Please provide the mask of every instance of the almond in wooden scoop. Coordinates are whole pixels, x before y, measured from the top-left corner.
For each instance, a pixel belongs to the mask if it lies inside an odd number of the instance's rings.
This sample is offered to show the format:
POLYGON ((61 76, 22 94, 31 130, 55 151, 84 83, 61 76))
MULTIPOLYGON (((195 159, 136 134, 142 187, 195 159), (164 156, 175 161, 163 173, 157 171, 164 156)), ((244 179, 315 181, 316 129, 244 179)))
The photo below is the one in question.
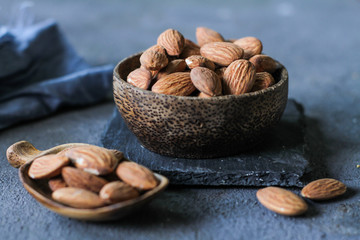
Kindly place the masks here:
POLYGON ((134 162, 124 161, 125 162, 121 162, 117 168, 116 173, 121 180, 122 180, 129 185, 142 190, 148 190, 153 188, 157 186, 157 181, 154 175, 149 169, 134 162))
POLYGON ((267 187, 257 191, 256 195, 260 203, 264 206, 270 210, 283 215, 292 216, 301 215, 307 211, 308 207, 305 201, 301 198, 295 194, 287 190, 277 187, 267 187))
POLYGON ((96 194, 90 191, 83 189, 79 188, 67 187, 66 188, 62 188, 57 190, 52 193, 52 198, 56 201, 72 207, 79 208, 96 208, 105 205, 104 201, 96 194))
POLYGON ((32 178, 35 179, 42 179, 51 178, 56 176, 60 174, 61 172, 62 167, 68 165, 69 163, 69 158, 65 156, 61 156, 53 154, 49 154, 38 158, 34 160, 29 169, 28 175, 32 178))
POLYGON ((50 179, 48 182, 49 188, 53 191, 55 191, 61 188, 67 187, 67 185, 65 181, 61 177, 57 177, 57 178, 50 179))
POLYGON ((139 192, 136 189, 125 183, 120 181, 115 181, 107 184, 102 188, 99 194, 102 199, 108 204, 115 203, 135 198, 139 196, 139 192))
POLYGON ((112 151, 101 147, 93 146, 81 146, 79 147, 75 147, 66 152, 65 155, 70 158, 70 159, 76 167, 90 173, 97 175, 105 175, 112 172, 115 168, 119 160, 112 151))
POLYGON ((347 189, 346 185, 339 181, 334 179, 329 178, 325 178, 323 179, 316 180, 312 182, 311 182, 304 187, 301 192, 301 195, 306 198, 308 198, 314 200, 326 200, 334 198, 344 194, 345 193, 347 189))
POLYGON ((217 74, 213 71, 207 68, 203 67, 197 67, 193 69, 192 69, 190 73, 191 79, 195 87, 201 92, 205 93, 206 95, 213 96, 217 96, 222 95, 222 89, 221 82, 217 74))

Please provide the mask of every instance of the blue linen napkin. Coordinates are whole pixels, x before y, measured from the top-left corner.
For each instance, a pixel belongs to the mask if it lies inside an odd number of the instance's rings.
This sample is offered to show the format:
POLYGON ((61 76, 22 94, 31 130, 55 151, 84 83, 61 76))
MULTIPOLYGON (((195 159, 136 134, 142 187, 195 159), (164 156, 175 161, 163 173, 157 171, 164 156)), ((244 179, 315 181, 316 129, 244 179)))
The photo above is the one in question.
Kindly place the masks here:
POLYGON ((55 112, 62 108, 84 106, 94 104, 106 99, 110 99, 112 91, 112 75, 113 65, 92 67, 88 64, 77 54, 59 29, 57 23, 51 20, 48 20, 43 22, 27 27, 21 32, 5 28, 0 26, 0 130, 18 123, 40 118, 55 112))

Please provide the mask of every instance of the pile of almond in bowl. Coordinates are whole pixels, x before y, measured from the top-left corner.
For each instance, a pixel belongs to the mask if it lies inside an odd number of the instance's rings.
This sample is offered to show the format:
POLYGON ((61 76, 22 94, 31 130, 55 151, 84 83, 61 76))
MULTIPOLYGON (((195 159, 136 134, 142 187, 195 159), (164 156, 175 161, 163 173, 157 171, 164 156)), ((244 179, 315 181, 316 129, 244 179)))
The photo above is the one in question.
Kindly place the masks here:
POLYGON ((261 54, 263 48, 262 43, 257 37, 246 37, 235 40, 225 40, 222 35, 211 29, 203 27, 197 27, 196 34, 197 44, 186 38, 178 31, 173 29, 169 29, 160 34, 157 40, 157 44, 144 51, 140 58, 141 67, 134 70, 127 76, 127 82, 137 87, 157 93, 180 96, 197 96, 206 98, 224 95, 238 95, 267 88, 275 83, 274 79, 272 75, 279 66, 278 62, 269 56, 261 54))
POLYGON ((49 187, 52 191, 52 198, 58 202, 74 208, 95 208, 136 198, 145 192, 154 188, 158 185, 158 181, 152 172, 148 169, 134 162, 127 161, 123 158, 123 154, 116 150, 109 150, 104 148, 91 145, 85 145, 66 149, 56 154, 51 154, 40 157, 34 160, 31 165, 28 172, 29 177, 36 180, 47 179, 49 187))

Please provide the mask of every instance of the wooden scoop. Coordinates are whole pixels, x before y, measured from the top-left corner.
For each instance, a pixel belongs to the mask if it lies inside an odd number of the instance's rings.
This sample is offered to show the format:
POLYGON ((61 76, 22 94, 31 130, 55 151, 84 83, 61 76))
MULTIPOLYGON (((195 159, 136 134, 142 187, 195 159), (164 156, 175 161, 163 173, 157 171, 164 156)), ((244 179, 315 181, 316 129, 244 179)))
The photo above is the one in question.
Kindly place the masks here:
POLYGON ((31 179, 28 175, 28 171, 31 164, 35 158, 49 154, 55 154, 65 149, 72 147, 89 145, 90 144, 78 143, 72 143, 60 145, 43 151, 38 150, 30 143, 26 141, 20 141, 10 146, 7 150, 7 159, 12 166, 17 168, 20 167, 19 172, 19 177, 24 187, 36 200, 49 209, 61 215, 72 218, 91 221, 102 221, 118 219, 136 210, 154 198, 166 188, 169 182, 167 178, 159 174, 154 173, 159 183, 155 188, 148 191, 136 198, 122 202, 106 206, 93 209, 78 209, 63 205, 55 201, 51 197, 51 191, 45 181, 31 179))

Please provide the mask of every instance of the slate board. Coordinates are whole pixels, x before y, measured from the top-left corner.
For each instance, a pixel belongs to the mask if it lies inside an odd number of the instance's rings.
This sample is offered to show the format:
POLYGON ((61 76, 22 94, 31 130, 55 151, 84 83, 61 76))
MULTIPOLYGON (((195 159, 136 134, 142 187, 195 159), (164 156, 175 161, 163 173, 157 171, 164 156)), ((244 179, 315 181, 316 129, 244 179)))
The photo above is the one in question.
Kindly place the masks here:
POLYGON ((307 169, 309 163, 305 156, 305 152, 306 144, 304 138, 305 126, 303 108, 300 104, 293 100, 289 100, 287 106, 280 122, 265 138, 263 144, 252 150, 235 156, 211 159, 193 159, 175 158, 164 156, 151 152, 141 145, 133 133, 128 129, 121 116, 115 108, 111 119, 102 137, 102 143, 104 147, 122 151, 127 158, 139 163, 169 178, 171 184, 182 185, 237 186, 267 186, 271 185, 288 186, 303 186, 301 178, 307 169))

